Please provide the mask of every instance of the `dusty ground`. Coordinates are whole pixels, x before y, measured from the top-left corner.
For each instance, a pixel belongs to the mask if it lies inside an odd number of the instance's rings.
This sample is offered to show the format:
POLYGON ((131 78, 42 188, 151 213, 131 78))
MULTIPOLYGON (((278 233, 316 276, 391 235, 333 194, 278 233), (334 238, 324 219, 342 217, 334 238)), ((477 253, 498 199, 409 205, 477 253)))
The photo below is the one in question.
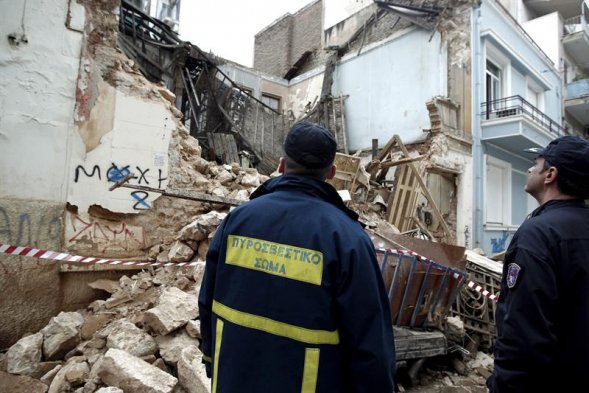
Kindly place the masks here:
MULTIPOLYGON (((401 390, 410 393, 488 393, 485 383, 486 377, 490 374, 489 365, 482 367, 472 359, 464 359, 464 361, 459 361, 454 357, 444 356, 435 358, 428 359, 413 379, 409 377, 407 369, 400 369, 397 375, 397 383, 401 386, 401 390), (457 372, 456 368, 462 369, 462 375, 457 372)), ((487 358, 483 353, 481 356, 487 358)))

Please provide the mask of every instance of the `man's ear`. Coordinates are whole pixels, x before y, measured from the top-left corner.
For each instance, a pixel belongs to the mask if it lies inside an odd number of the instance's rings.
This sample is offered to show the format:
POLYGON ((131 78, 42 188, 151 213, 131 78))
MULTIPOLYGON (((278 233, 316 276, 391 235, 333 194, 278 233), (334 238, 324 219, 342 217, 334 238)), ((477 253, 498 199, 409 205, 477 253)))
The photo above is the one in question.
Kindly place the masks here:
POLYGON ((326 180, 332 179, 335 176, 337 169, 335 164, 333 164, 330 169, 326 177, 326 180))
POLYGON ((555 182, 559 175, 558 170, 556 167, 551 167, 546 171, 547 173, 546 174, 544 183, 546 184, 550 184, 555 182))
POLYGON ((283 157, 281 157, 279 163, 277 170, 278 172, 282 174, 285 172, 286 164, 286 159, 283 157))

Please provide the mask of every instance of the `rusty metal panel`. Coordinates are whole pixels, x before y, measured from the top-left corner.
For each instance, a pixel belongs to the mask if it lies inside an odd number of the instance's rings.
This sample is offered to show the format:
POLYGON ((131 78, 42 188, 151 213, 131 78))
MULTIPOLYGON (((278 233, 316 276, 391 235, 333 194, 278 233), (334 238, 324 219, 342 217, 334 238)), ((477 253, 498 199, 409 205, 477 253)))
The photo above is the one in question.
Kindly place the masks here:
POLYGON ((378 254, 382 256, 381 265, 381 270, 386 290, 388 294, 391 310, 392 323, 396 326, 415 327, 424 327, 439 326, 448 313, 451 306, 468 276, 465 272, 459 271, 418 256, 392 250, 384 250, 380 249, 378 254))
POLYGON ((399 234, 387 234, 387 239, 376 233, 370 233, 371 236, 378 238, 373 242, 377 248, 400 248, 410 250, 435 262, 461 271, 465 271, 466 267, 465 247, 458 246, 454 245, 426 240, 399 234), (382 246, 378 244, 382 242, 382 246))

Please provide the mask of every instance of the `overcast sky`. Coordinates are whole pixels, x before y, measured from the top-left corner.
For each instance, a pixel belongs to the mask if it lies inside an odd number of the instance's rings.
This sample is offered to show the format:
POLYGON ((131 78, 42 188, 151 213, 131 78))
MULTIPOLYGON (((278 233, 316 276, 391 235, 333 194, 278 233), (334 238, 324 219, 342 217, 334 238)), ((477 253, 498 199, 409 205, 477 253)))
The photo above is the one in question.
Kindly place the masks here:
POLYGON ((254 35, 271 23, 288 12, 292 14, 311 2, 313 0, 224 0, 183 0, 181 4, 180 29, 181 38, 190 42, 207 52, 211 51, 217 55, 250 67, 253 65, 254 35))

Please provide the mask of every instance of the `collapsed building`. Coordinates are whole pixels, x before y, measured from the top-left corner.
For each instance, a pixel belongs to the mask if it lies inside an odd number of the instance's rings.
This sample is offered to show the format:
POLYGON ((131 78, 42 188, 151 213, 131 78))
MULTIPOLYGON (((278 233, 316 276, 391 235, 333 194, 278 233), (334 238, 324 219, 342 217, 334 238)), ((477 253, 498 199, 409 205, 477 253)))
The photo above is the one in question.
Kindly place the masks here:
MULTIPOLYGON (((487 119, 478 118, 480 91, 473 90, 486 60, 473 56, 481 47, 507 64, 490 25, 472 25, 478 13, 507 18, 505 9, 495 1, 479 3, 473 0, 397 2, 348 1, 344 13, 334 11, 335 1, 317 0, 294 14, 279 19, 256 35, 254 70, 202 52, 197 46, 183 41, 166 26, 125 1, 76 1, 51 0, 40 6, 6 7, 1 30, 9 39, 2 42, 0 153, 0 243, 16 255, 27 255, 29 247, 122 262, 115 264, 69 264, 0 254, 0 285, 9 295, 0 302, 0 312, 13 317, 0 322, 0 348, 8 348, 27 333, 40 331, 54 315, 81 309, 105 293, 87 284, 103 279, 117 279, 128 270, 138 270, 134 263, 147 260, 157 263, 196 263, 204 258, 213 224, 232 206, 240 203, 275 170, 286 131, 294 122, 308 118, 332 129, 338 141, 336 188, 349 192, 348 205, 359 211, 378 248, 408 248, 437 261, 446 252, 422 250, 397 233, 412 234, 464 248, 489 244, 505 245, 510 233, 481 225, 483 161, 508 156, 509 143, 543 145, 557 127, 548 116, 536 116, 533 124, 519 108, 488 106, 487 119), (212 221, 195 237, 182 237, 183 227, 205 216, 212 221), (520 134, 500 137, 495 121, 500 117, 522 127, 520 134), (486 142, 499 138, 499 143, 484 147, 486 142)), ((419 270, 421 286, 405 286, 409 301, 397 304, 396 323, 413 327, 430 320, 430 310, 441 309, 437 317, 446 316, 453 296, 439 296, 431 287, 455 271, 447 266, 426 286, 430 265, 418 266, 416 258, 406 264, 408 272, 419 270), (445 298, 446 303, 426 303, 426 299, 445 298)), ((477 293, 460 290, 465 281, 448 286, 459 299, 454 312, 490 346, 493 334, 493 301, 477 293)), ((497 292, 500 269, 468 251, 456 271, 468 270, 485 289, 497 292)), ((536 47, 530 56, 533 67, 550 67, 548 76, 537 77, 546 91, 558 77, 536 47)), ((517 58, 511 62, 514 76, 529 64, 517 58)), ((401 291, 391 275, 386 277, 390 292, 401 291)), ((197 279, 174 284, 196 290, 197 279)), ((87 350, 67 344, 71 357, 87 350)), ((143 312, 156 303, 155 296, 141 306, 143 312)), ((513 174, 526 164, 517 157, 513 174)), ((511 24, 506 29, 524 35, 511 24)), ((87 373, 75 383, 87 383, 87 373)), ((404 279, 410 284, 415 276, 408 274, 404 279)), ((132 280, 148 279, 139 273, 132 280)))

